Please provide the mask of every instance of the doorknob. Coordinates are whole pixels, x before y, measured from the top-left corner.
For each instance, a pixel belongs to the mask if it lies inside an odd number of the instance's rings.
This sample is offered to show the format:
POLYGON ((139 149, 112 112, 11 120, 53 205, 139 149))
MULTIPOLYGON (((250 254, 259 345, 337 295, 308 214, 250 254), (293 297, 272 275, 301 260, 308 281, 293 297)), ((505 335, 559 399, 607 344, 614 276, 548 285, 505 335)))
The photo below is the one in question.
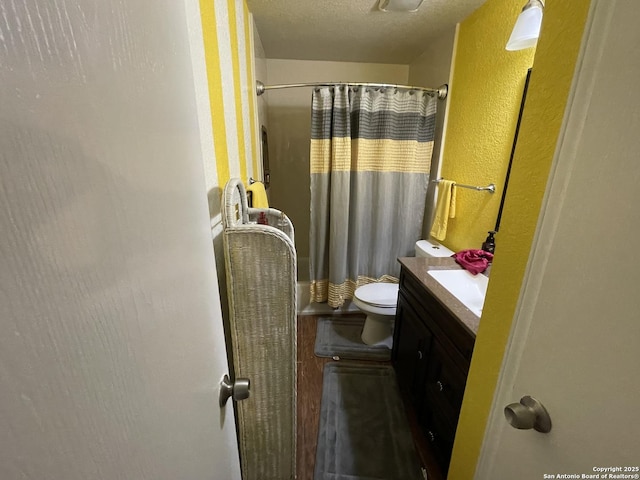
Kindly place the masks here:
POLYGON ((539 401, 532 397, 528 396, 523 396, 519 403, 514 403, 505 407, 504 412, 506 418, 510 425, 518 429, 529 429, 533 428, 537 431, 544 433, 548 433, 551 429, 551 419, 546 409, 539 401))
POLYGON ((220 407, 224 407, 228 399, 232 397, 235 402, 240 401, 250 397, 250 380, 246 378, 238 378, 232 383, 228 375, 226 373, 220 383, 219 402, 220 407))

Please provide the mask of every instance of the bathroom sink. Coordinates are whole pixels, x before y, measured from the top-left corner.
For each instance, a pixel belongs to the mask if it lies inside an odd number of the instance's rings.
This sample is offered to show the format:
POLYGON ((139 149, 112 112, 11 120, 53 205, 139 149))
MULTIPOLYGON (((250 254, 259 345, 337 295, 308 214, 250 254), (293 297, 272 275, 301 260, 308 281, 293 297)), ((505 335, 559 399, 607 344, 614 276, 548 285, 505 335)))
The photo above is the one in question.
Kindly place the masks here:
POLYGON ((481 316, 489 278, 481 274, 473 275, 465 270, 431 270, 426 272, 439 283, 477 316, 481 316))

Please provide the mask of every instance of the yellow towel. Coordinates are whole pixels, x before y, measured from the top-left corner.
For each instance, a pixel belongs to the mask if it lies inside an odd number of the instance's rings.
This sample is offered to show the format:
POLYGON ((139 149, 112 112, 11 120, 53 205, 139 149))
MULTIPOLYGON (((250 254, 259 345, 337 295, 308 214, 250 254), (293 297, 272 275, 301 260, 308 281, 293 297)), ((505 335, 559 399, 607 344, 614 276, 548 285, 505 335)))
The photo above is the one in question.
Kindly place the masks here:
POLYGON ((448 180, 440 180, 435 217, 430 234, 436 239, 441 241, 445 239, 447 231, 448 222, 450 218, 455 218, 456 202, 455 182, 448 180))
POLYGON ((264 184, 261 182, 256 181, 247 187, 247 191, 252 193, 252 208, 269 208, 268 200, 264 184))

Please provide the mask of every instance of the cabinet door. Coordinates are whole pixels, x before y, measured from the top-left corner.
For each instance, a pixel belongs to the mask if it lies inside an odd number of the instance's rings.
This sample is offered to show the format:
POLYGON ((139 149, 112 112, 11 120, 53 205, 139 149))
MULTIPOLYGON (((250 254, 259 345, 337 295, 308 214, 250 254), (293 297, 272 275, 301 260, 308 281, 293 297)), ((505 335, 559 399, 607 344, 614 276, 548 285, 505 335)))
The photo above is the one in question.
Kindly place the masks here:
POLYGON ((438 462, 444 473, 448 471, 455 435, 455 427, 449 423, 447 415, 436 408, 425 403, 423 411, 421 413, 421 425, 426 439, 429 443, 433 452, 438 460, 438 462))
POLYGON ((466 382, 466 376, 460 369, 452 356, 458 354, 444 348, 436 338, 433 342, 429 359, 423 391, 422 409, 419 415, 419 420, 423 427, 427 438, 435 448, 445 472, 448 467, 460 410, 466 382))
POLYGON ((448 416, 448 420, 455 426, 459 415, 466 383, 466 376, 460 369, 452 357, 458 354, 456 351, 450 352, 443 347, 442 343, 437 340, 433 342, 433 346, 429 361, 429 365, 427 373, 425 387, 427 400, 429 404, 434 404, 448 416))
POLYGON ((415 406, 422 400, 427 363, 431 348, 432 340, 432 334, 424 324, 404 296, 399 293, 396 317, 396 329, 394 343, 394 364, 400 388, 410 394, 415 406))

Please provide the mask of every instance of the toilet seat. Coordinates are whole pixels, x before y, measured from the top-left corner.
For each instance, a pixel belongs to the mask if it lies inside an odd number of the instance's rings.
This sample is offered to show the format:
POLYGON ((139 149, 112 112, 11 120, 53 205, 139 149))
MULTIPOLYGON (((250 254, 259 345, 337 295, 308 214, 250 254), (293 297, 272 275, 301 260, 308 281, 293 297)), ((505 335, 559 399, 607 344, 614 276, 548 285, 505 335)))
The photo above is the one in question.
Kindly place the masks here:
POLYGON ((357 288, 354 294, 355 299, 370 306, 385 309, 395 309, 397 304, 399 284, 389 283, 381 283, 371 283, 357 288))

